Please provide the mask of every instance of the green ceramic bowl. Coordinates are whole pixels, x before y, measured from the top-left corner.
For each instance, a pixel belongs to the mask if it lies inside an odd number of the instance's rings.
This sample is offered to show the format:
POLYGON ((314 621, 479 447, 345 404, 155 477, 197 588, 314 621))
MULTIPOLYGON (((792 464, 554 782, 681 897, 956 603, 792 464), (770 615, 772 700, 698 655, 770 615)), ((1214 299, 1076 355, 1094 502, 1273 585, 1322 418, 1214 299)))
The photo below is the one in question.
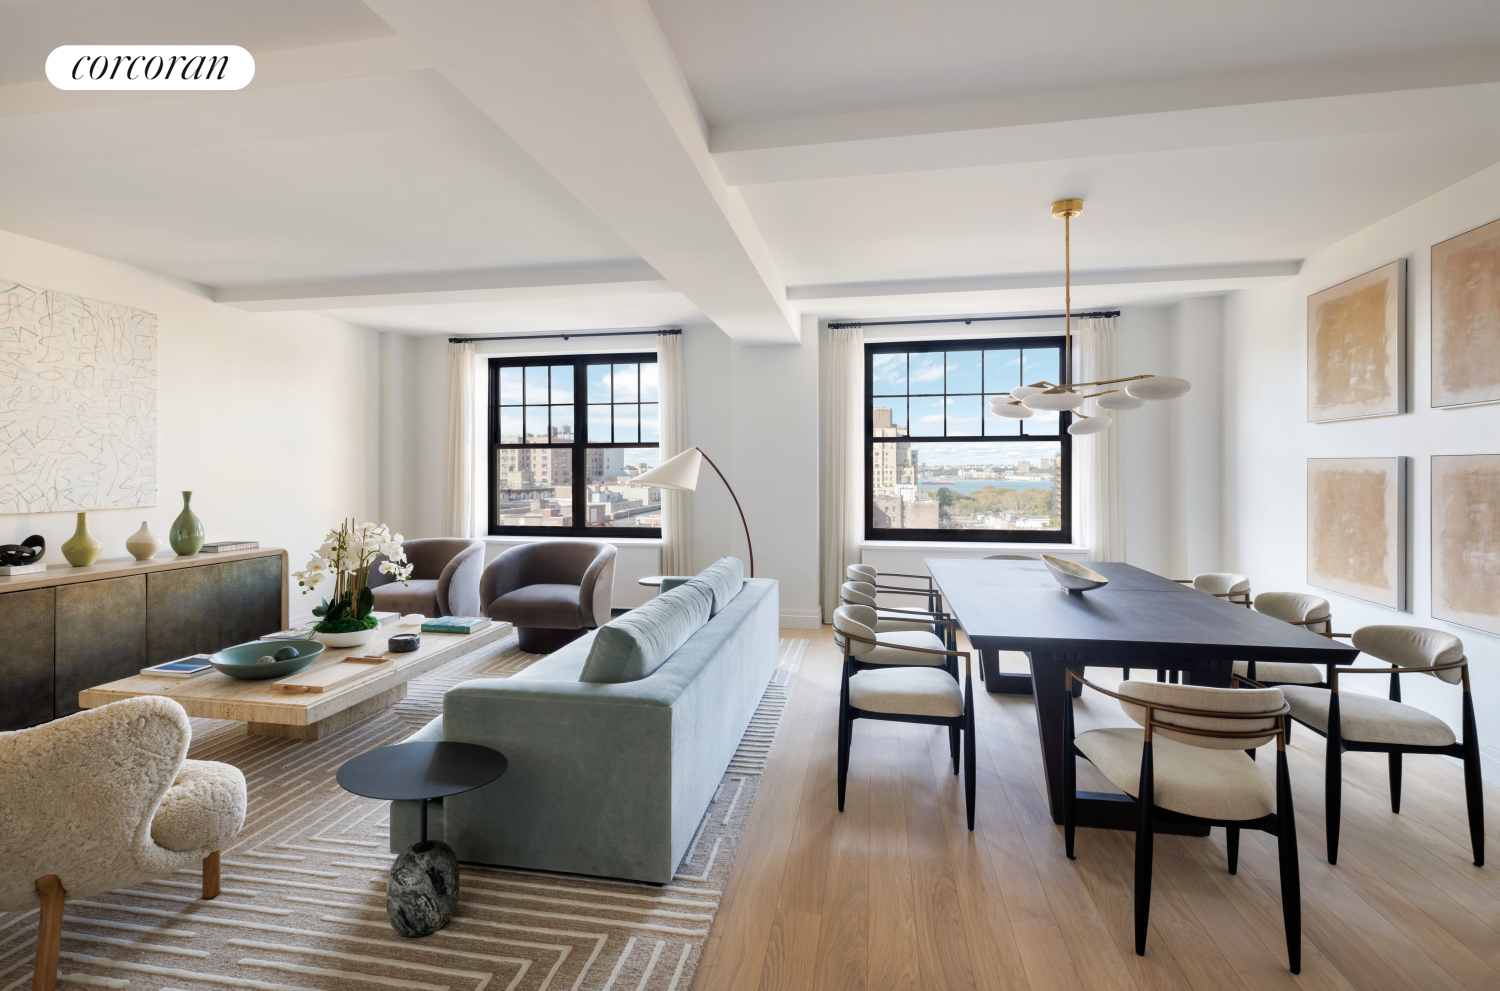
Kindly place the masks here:
POLYGON ((223 649, 211 655, 208 660, 216 670, 235 678, 245 680, 259 680, 290 676, 309 666, 318 659, 324 649, 324 644, 311 640, 269 640, 242 644, 223 649), (261 656, 274 655, 276 651, 287 646, 295 648, 299 656, 293 659, 258 665, 255 661, 261 656))

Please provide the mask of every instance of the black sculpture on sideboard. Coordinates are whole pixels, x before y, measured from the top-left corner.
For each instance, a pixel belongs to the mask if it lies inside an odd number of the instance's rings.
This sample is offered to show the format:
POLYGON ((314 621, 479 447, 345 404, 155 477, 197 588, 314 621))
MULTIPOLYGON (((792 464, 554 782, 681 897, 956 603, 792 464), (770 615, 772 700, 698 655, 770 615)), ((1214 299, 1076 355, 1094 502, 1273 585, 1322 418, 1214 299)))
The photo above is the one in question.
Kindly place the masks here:
POLYGON ((0 566, 18 566, 34 564, 41 559, 45 551, 45 539, 39 535, 32 535, 20 544, 12 544, 0 545, 0 566))

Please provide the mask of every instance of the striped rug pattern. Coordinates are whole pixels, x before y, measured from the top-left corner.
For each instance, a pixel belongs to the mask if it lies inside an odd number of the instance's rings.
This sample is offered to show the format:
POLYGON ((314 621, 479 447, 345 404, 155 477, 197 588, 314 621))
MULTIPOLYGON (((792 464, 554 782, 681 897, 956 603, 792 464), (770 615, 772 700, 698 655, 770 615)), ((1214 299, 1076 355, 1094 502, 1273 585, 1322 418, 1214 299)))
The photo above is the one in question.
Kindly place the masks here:
MULTIPOLYGON (((235 763, 247 776, 250 812, 242 834, 222 855, 222 896, 208 903, 199 899, 197 870, 65 904, 60 973, 63 988, 80 985, 136 991, 207 991, 225 988, 282 991, 686 991, 690 987, 808 640, 783 639, 780 663, 672 885, 660 886, 462 864, 460 902, 451 925, 433 936, 412 941, 393 934, 385 917, 384 885, 389 866, 387 804, 342 792, 333 778, 339 764, 364 751, 398 742, 440 712, 444 690, 471 677, 510 677, 538 658, 519 651, 512 636, 412 681, 406 700, 324 740, 308 742, 249 737, 240 723, 194 719, 193 758, 235 763)), ((35 946, 35 911, 0 915, 0 991, 19 991, 29 985, 35 946)))

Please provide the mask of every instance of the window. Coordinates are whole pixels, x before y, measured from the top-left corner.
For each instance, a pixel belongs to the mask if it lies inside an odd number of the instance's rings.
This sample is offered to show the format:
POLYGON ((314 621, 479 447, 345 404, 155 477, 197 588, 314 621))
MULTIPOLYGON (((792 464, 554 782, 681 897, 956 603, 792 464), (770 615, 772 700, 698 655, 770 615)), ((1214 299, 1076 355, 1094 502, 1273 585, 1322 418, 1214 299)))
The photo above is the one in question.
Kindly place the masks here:
POLYGON ((1070 414, 1038 412, 1026 420, 1004 419, 989 410, 988 397, 1004 394, 1024 383, 1061 380, 1062 341, 1058 337, 941 342, 867 344, 865 417, 866 539, 919 539, 1066 543, 1070 541, 1070 414))
POLYGON ((597 535, 601 528, 631 528, 630 536, 660 537, 661 490, 635 484, 634 478, 659 464, 659 422, 656 354, 648 353, 537 358, 491 358, 489 364, 489 534, 597 535))

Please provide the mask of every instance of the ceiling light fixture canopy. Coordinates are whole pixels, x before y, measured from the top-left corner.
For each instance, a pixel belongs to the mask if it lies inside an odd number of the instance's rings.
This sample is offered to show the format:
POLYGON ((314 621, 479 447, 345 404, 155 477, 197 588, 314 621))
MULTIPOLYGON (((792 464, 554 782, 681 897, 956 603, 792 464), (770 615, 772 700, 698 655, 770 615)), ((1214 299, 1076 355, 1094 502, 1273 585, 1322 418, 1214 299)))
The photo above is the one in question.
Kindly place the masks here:
POLYGON ((990 396, 990 409, 996 415, 1013 419, 1028 419, 1036 410, 1075 412, 1075 418, 1068 428, 1070 434, 1080 436, 1102 432, 1112 424, 1112 417, 1099 413, 1088 415, 1077 412, 1086 399, 1094 399, 1097 408, 1116 412, 1139 408, 1149 401, 1178 398, 1191 390, 1191 383, 1184 378, 1143 374, 1087 383, 1072 383, 1071 364, 1071 220, 1082 213, 1083 199, 1069 198, 1055 201, 1051 207, 1052 217, 1063 220, 1065 225, 1065 342, 1063 360, 1063 382, 1059 384, 1042 381, 1013 388, 1008 395, 990 396), (1123 384, 1124 387, 1083 394, 1080 390, 1123 384))

